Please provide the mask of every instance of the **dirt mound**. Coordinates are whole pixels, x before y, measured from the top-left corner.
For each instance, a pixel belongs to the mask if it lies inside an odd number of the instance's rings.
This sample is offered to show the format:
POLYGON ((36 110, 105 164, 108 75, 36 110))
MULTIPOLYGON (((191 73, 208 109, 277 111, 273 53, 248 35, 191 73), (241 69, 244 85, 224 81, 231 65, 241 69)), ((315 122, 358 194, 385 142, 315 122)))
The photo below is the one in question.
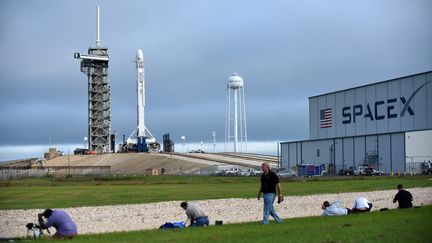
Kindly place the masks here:
POLYGON ((66 165, 75 166, 111 166, 111 173, 116 174, 145 174, 146 170, 155 168, 161 170, 163 167, 168 174, 180 174, 187 171, 196 170, 208 166, 204 164, 189 162, 175 158, 172 158, 168 156, 161 156, 158 154, 136 153, 118 153, 116 154, 88 155, 77 155, 63 156, 50 160, 45 163, 45 166, 68 166, 66 165))

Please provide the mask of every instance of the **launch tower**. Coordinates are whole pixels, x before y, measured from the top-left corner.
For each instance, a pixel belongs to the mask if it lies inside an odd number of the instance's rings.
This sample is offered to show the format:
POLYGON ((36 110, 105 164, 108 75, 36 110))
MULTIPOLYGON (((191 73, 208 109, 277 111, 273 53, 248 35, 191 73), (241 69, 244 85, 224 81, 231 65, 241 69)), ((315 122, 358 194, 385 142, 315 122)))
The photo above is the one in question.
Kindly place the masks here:
POLYGON ((110 99, 110 88, 108 80, 108 48, 100 47, 99 9, 98 5, 96 15, 96 46, 88 48, 88 55, 77 53, 73 54, 76 59, 81 59, 81 72, 87 75, 88 79, 88 143, 90 151, 95 151, 98 153, 110 152, 110 139, 111 119, 110 114, 111 110, 110 99))

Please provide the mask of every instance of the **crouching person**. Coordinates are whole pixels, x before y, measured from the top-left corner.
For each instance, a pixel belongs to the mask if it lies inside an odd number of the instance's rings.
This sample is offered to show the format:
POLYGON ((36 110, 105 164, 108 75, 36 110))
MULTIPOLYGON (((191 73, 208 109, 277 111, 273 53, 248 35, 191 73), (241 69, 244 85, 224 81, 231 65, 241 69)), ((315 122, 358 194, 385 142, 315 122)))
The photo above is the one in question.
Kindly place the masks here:
POLYGON ((57 230, 53 238, 58 239, 69 238, 73 238, 77 233, 77 228, 75 224, 72 220, 70 216, 63 210, 58 210, 46 209, 42 214, 38 214, 38 218, 40 226, 44 229, 48 229, 49 227, 53 227, 57 230), (46 223, 43 218, 47 219, 46 223))
POLYGON ((367 199, 363 197, 357 197, 354 202, 352 208, 353 213, 357 213, 370 212, 373 206, 371 202, 367 199))
POLYGON ((209 221, 208 217, 204 212, 202 208, 197 205, 193 204, 190 204, 186 202, 182 202, 180 206, 185 210, 189 221, 190 221, 190 225, 188 225, 193 227, 198 226, 202 226, 206 225, 207 226, 209 225, 209 221))

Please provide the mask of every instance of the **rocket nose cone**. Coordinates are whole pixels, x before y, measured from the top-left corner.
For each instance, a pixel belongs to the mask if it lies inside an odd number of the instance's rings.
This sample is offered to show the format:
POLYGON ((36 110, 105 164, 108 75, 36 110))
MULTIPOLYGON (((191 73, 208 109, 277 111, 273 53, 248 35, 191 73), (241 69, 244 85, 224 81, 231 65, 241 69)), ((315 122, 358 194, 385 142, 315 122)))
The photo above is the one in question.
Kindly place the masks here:
POLYGON ((143 53, 141 49, 138 49, 136 56, 136 59, 139 60, 143 60, 143 53))

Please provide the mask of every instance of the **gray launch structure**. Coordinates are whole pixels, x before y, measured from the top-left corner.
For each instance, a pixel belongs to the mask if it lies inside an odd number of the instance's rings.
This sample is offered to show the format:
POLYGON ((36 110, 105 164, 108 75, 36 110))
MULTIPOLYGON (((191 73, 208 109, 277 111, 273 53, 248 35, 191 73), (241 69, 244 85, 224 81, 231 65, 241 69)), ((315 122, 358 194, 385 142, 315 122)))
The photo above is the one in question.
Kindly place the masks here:
POLYGON ((81 70, 88 78, 88 145, 90 151, 95 151, 98 153, 110 152, 110 139, 111 119, 110 114, 111 110, 110 97, 110 88, 108 80, 108 64, 109 60, 108 55, 108 48, 100 47, 99 30, 99 5, 97 8, 97 32, 96 47, 90 47, 88 50, 88 55, 83 55, 75 52, 74 57, 81 60, 81 70))

